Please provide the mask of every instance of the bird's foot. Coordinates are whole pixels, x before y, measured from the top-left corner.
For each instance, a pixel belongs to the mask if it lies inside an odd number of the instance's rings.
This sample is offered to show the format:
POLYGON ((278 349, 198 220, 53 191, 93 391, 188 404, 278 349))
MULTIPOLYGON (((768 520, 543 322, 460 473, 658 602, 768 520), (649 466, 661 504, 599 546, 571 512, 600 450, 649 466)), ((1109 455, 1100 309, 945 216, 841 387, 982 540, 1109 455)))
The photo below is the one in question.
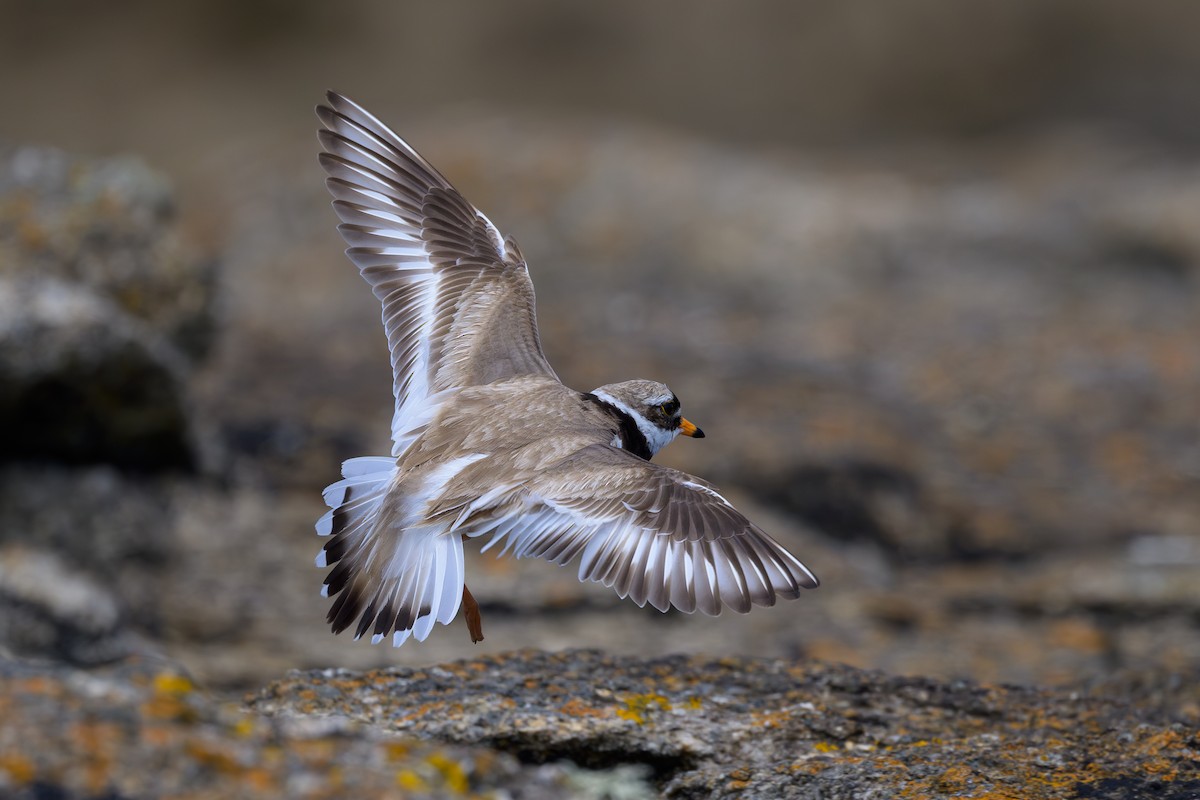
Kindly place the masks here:
POLYGON ((464 617, 473 643, 478 643, 484 639, 482 631, 482 621, 478 604, 464 583, 462 600, 464 617))

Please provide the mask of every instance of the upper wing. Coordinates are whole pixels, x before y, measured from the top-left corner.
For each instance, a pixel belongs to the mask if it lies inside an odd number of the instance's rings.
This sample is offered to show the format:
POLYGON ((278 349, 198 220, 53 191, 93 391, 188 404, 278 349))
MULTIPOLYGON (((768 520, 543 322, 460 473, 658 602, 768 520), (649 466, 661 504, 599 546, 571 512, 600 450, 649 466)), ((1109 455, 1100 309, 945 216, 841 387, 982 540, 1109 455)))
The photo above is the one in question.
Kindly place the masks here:
POLYGON ((816 588, 818 580, 800 561, 740 513, 708 483, 688 474, 642 460, 625 451, 604 445, 591 445, 523 484, 524 492, 490 526, 493 537, 484 550, 505 539, 504 552, 511 550, 516 557, 535 556, 563 565, 582 553, 578 577, 606 584, 643 607, 646 601, 664 612, 670 605, 689 613, 697 609, 709 615, 719 614, 722 604, 744 614, 753 605, 771 606, 777 597, 796 598, 802 588, 816 588))
POLYGON ((330 92, 317 113, 325 127, 318 135, 325 152, 320 155, 349 255, 382 303, 394 377, 393 456, 402 453, 416 429, 431 419, 439 392, 461 386, 486 383, 518 375, 539 374, 557 378, 542 353, 536 325, 533 288, 524 260, 512 238, 505 239, 488 219, 466 201, 432 165, 372 115, 345 97, 330 92))

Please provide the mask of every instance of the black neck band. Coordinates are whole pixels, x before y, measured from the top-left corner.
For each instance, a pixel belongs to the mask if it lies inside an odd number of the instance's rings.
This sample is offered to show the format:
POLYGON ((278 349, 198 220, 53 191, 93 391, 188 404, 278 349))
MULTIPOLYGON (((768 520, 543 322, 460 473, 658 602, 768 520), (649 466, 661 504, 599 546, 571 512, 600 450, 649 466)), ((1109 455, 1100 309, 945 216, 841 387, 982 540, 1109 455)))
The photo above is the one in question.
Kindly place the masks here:
POLYGON ((645 460, 650 460, 653 454, 650 449, 649 444, 645 436, 641 431, 633 417, 627 412, 602 399, 591 393, 584 393, 583 398, 598 405, 608 413, 618 425, 618 433, 624 449, 645 460))

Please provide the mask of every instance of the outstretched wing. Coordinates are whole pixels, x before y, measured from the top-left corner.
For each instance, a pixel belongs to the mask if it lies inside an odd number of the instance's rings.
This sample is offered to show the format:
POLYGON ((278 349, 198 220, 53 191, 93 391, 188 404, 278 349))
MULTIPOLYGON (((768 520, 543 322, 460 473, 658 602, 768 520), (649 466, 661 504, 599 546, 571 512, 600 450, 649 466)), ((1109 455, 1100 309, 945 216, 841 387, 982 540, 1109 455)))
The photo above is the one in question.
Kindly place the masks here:
POLYGON ((325 151, 320 158, 350 257, 382 303, 394 377, 393 457, 404 452, 414 431, 432 419, 441 391, 529 374, 556 377, 542 352, 536 325, 533 287, 523 258, 512 238, 504 238, 492 223, 461 196, 439 172, 403 140, 356 103, 331 91, 317 113, 324 126, 318 136, 325 151))
POLYGON ((645 461, 623 450, 600 444, 587 447, 523 484, 523 492, 481 529, 494 535, 485 550, 502 541, 505 550, 518 557, 535 556, 563 565, 580 555, 579 579, 600 582, 643 607, 647 602, 664 612, 670 605, 683 611, 718 615, 723 605, 743 614, 753 605, 772 606, 778 597, 796 598, 802 588, 815 588, 819 581, 801 562, 739 512, 710 484, 689 474, 645 461))

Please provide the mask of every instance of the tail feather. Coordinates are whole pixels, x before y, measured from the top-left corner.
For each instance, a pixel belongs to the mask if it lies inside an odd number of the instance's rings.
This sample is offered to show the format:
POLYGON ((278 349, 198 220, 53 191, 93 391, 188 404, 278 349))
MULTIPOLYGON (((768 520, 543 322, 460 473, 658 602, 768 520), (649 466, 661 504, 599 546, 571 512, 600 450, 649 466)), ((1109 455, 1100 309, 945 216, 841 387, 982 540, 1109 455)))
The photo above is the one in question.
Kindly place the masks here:
POLYGON ((373 643, 393 632, 393 646, 400 646, 410 635, 424 641, 437 621, 447 625, 457 615, 464 586, 464 557, 461 536, 440 526, 403 527, 405 520, 390 512, 385 519, 380 512, 392 488, 397 469, 393 458, 366 457, 348 460, 343 466, 343 479, 326 488, 323 496, 331 508, 316 524, 317 533, 328 538, 316 560, 318 567, 333 566, 323 582, 322 595, 335 598, 326 619, 336 634, 354 625, 356 639, 370 632, 373 643))

